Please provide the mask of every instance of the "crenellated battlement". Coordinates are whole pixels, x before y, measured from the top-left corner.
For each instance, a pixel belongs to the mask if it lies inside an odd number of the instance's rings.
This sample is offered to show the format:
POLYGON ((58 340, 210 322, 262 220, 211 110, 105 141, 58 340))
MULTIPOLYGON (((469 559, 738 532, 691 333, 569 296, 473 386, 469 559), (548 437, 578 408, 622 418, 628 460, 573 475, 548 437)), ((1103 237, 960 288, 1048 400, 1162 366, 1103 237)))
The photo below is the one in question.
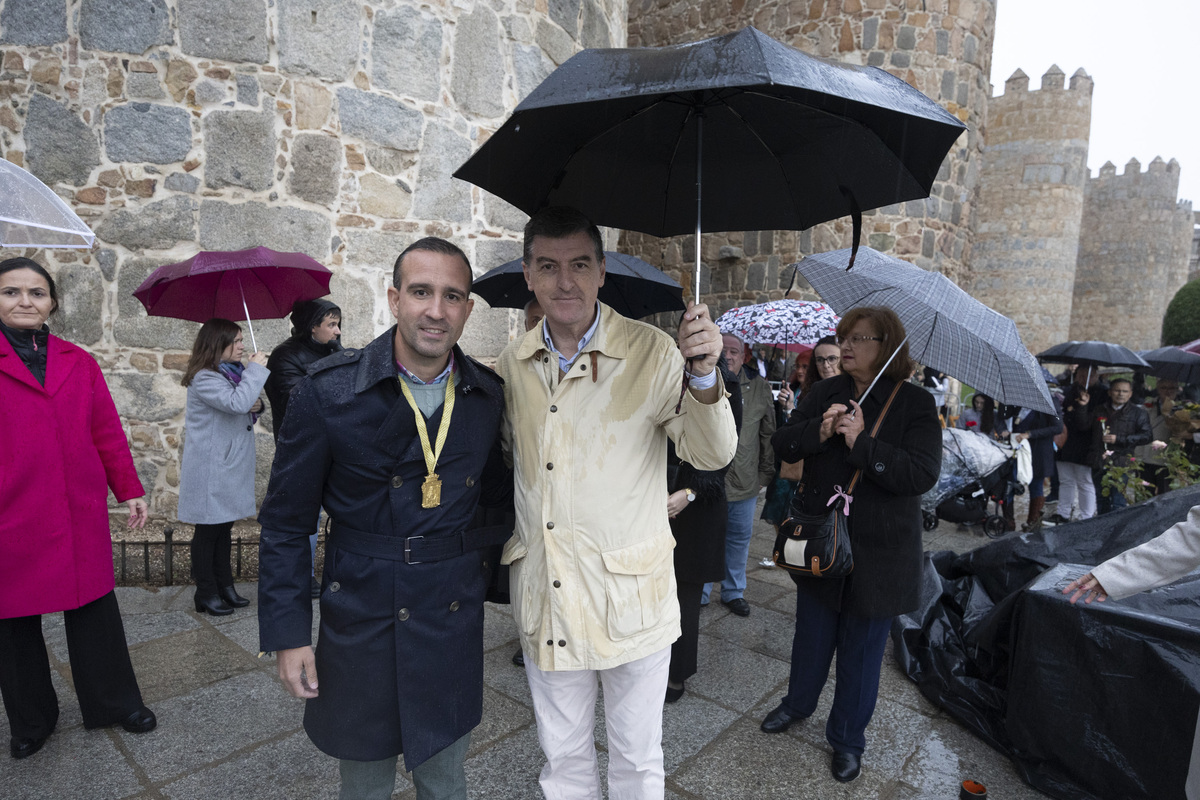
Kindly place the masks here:
POLYGON ((993 100, 1004 98, 1010 100, 1032 95, 1069 91, 1090 96, 1094 87, 1094 81, 1082 67, 1076 70, 1067 84, 1065 74, 1057 64, 1052 64, 1042 76, 1040 89, 1030 90, 1030 77, 1019 67, 1005 82, 1003 95, 993 95, 993 100))
POLYGON ((1151 188, 1155 194, 1170 193, 1172 202, 1176 200, 1180 167, 1179 162, 1173 158, 1166 162, 1160 156, 1156 156, 1143 171, 1141 163, 1137 158, 1131 158, 1124 166, 1123 172, 1118 173, 1117 168, 1111 161, 1105 162, 1098 170, 1096 175, 1089 177, 1089 190, 1106 188, 1113 186, 1151 188))

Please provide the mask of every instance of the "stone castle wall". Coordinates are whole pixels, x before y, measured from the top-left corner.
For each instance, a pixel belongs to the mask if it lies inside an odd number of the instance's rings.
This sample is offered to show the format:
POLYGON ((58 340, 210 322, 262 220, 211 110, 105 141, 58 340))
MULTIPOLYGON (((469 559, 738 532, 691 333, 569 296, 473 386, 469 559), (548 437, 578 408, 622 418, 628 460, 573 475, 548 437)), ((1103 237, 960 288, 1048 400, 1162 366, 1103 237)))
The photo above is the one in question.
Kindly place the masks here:
MULTIPOLYGON (((969 129, 953 147, 936 180, 931 197, 864 214, 862 243, 960 279, 970 258, 971 237, 982 148, 980 133, 985 119, 995 14, 993 0, 671 0, 635 0, 630 9, 629 46, 661 46, 729 33, 749 25, 810 54, 851 63, 878 66, 908 82, 965 122, 969 129)), ((766 231, 703 236, 701 293, 718 313, 732 306, 782 296, 791 276, 784 267, 804 254, 850 246, 851 228, 848 217, 804 231, 766 231)), ((621 244, 691 287, 692 236, 664 239, 625 232, 621 244)))
POLYGON ((967 286, 973 296, 1015 321, 1027 346, 1035 353, 1068 338, 1085 190, 1089 175, 1087 164, 1093 82, 1081 68, 1065 87, 1065 74, 1055 65, 1043 75, 1039 91, 1029 91, 1029 78, 1020 69, 1006 81, 1004 94, 989 100, 978 208, 979 212, 967 286))
POLYGON ((1186 279, 1186 258, 1180 229, 1185 210, 1178 205, 1179 163, 1155 158, 1144 172, 1136 159, 1131 159, 1119 176, 1114 165, 1107 162, 1087 184, 1074 292, 1070 339, 1098 339, 1119 342, 1135 350, 1159 347, 1162 321, 1168 303, 1186 279))
MULTIPOLYGON (((132 442, 136 462, 157 520, 175 519, 185 393, 178 383, 198 325, 147 316, 131 292, 155 267, 210 249, 231 250, 259 245, 306 253, 333 269, 332 297, 344 310, 343 342, 360 347, 391 324, 384 295, 395 256, 424 234, 448 237, 464 247, 479 272, 517 256, 525 215, 450 175, 503 121, 516 103, 566 58, 586 46, 623 46, 627 0, 497 0, 491 3, 426 3, 397 0, 2 0, 0 9, 0 151, 54 188, 98 234, 94 251, 4 251, 0 256, 30 255, 48 266, 62 287, 62 311, 52 323, 55 332, 89 349, 103 366, 132 442)), ((480 301, 463 338, 464 349, 485 358, 496 356, 516 328, 515 313, 487 310, 480 301)), ((273 451, 268 417, 257 426, 260 498, 273 451)), ((254 325, 260 349, 269 350, 289 334, 286 321, 264 321, 254 325)))

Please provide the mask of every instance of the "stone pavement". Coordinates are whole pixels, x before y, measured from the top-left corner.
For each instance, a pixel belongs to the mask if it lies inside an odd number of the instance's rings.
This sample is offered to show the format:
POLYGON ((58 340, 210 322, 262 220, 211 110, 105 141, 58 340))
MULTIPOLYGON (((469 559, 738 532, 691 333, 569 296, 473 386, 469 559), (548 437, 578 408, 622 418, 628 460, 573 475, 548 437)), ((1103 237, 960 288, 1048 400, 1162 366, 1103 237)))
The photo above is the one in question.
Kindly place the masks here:
MULTIPOLYGON (((136 736, 117 729, 84 731, 70 681, 61 615, 46 616, 44 626, 62 711, 58 728, 41 752, 22 762, 0 755, 0 797, 6 800, 197 799, 337 798, 337 764, 314 748, 301 729, 302 702, 286 695, 275 678, 273 658, 259 659, 255 604, 223 619, 194 613, 191 586, 158 589, 117 589, 133 660, 146 701, 160 719, 157 732, 136 736)), ((1008 761, 924 699, 887 654, 878 707, 868 731, 863 774, 847 786, 832 781, 822 722, 830 707, 832 679, 814 719, 781 735, 763 735, 757 725, 786 691, 794 614, 794 590, 786 574, 757 565, 774 542, 770 527, 759 521, 752 544, 747 597, 753 608, 749 618, 734 617, 716 602, 702 612, 699 673, 687 682, 687 695, 663 711, 668 800, 879 798, 884 799, 957 798, 959 781, 970 777, 987 785, 990 797, 1011 800, 1044 797, 1021 781, 1008 761)), ((507 607, 489 605, 486 610, 484 711, 482 723, 474 732, 467 770, 471 798, 534 800, 541 797, 536 779, 542 763, 524 671, 509 663, 518 639, 507 607)), ((926 549, 969 550, 987 541, 977 533, 944 523, 926 535, 926 549)), ((415 795, 407 774, 398 775, 396 798, 411 800, 415 795)), ((606 768, 603 716, 595 729, 602 771, 606 768)), ((256 586, 246 583, 240 592, 253 599, 256 586)))

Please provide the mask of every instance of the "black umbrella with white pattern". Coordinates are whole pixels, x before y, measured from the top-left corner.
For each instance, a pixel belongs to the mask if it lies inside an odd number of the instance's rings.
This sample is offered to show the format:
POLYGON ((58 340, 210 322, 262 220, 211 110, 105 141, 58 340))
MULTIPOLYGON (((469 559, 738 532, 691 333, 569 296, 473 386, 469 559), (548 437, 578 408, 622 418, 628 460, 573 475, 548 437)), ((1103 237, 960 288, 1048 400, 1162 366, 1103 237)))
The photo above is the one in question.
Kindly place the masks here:
POLYGON ((1003 403, 1056 414, 1040 365, 1022 342, 1014 322, 975 299, 940 273, 931 272, 865 247, 860 249, 854 266, 847 271, 848 249, 810 256, 793 266, 839 315, 860 306, 885 306, 896 312, 906 329, 911 356, 917 361, 952 376, 1003 403))

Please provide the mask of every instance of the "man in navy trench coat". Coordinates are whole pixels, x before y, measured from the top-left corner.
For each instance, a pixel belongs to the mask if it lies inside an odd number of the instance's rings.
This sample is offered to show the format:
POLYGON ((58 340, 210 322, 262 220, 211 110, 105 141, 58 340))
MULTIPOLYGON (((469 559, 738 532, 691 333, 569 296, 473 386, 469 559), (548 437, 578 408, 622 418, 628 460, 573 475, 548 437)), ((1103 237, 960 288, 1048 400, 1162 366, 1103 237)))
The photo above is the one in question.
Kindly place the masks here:
POLYGON ((403 752, 419 797, 465 797, 463 766, 470 730, 481 721, 483 603, 499 549, 511 529, 470 527, 478 502, 494 507, 511 501, 511 479, 497 445, 503 409, 502 381, 496 374, 464 355, 456 344, 470 310, 471 269, 463 252, 447 241, 428 237, 407 248, 397 261, 388 300, 398 325, 360 350, 348 349, 317 362, 292 394, 278 444, 267 496, 261 509, 259 611, 261 650, 278 653, 280 677, 291 694, 307 698, 304 729, 320 750, 341 760, 342 797, 391 797, 397 753, 403 752), (320 629, 315 656, 311 647, 310 561, 308 539, 323 504, 332 520, 324 567, 320 629), (439 504, 423 508, 422 486, 429 472, 414 407, 420 407, 432 450, 448 403, 446 381, 452 381, 453 404, 448 434, 434 470, 441 483, 439 504))

